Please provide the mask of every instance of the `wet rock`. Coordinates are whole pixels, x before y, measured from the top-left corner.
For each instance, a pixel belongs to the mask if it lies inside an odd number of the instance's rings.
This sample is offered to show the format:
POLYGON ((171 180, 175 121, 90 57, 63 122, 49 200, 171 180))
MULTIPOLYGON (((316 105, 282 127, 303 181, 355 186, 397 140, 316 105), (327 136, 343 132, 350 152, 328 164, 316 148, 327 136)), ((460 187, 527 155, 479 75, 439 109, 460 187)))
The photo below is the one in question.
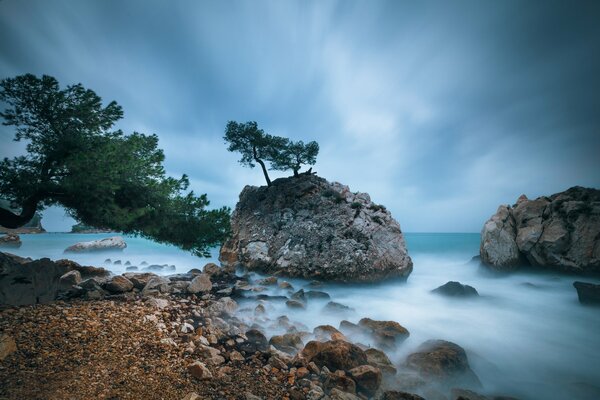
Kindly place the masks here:
POLYGON ((379 321, 368 318, 364 318, 359 321, 358 325, 365 331, 371 334, 376 340, 379 345, 392 348, 404 341, 409 335, 409 331, 397 322, 393 321, 379 321))
POLYGON ((201 380, 208 380, 212 379, 212 374, 208 368, 207 369, 206 365, 198 361, 196 361, 188 366, 187 369, 190 374, 195 378, 201 380))
POLYGON ((489 398, 472 391, 464 389, 453 388, 451 391, 451 399, 454 400, 489 400, 489 398))
POLYGON ((223 297, 216 302, 212 303, 208 308, 209 313, 213 315, 220 316, 228 317, 234 315, 238 307, 238 305, 235 301, 228 297, 223 297))
POLYGON ((135 289, 142 290, 146 286, 151 279, 158 276, 153 273, 124 273, 123 276, 131 281, 135 289))
POLYGON ((15 341, 13 337, 6 334, 0 333, 0 361, 4 360, 7 357, 11 354, 17 351, 17 346, 15 341))
POLYGON ((116 265, 120 265, 122 264, 121 260, 117 260, 112 264, 116 265))
POLYGON ((9 233, 4 235, 0 236, 0 247, 18 248, 21 247, 22 243, 20 238, 19 235, 9 233))
POLYGON ((78 271, 81 275, 83 280, 92 277, 96 277, 100 278, 103 277, 107 277, 111 275, 110 271, 106 269, 101 267, 87 266, 83 266, 71 260, 65 259, 60 259, 55 262, 57 265, 65 267, 69 270, 74 270, 78 271))
POLYGON ((130 280, 123 276, 119 275, 115 276, 106 283, 104 287, 107 290, 113 293, 124 293, 132 290, 134 286, 130 280))
POLYGON ((90 278, 81 282, 78 286, 83 289, 85 298, 93 300, 101 299, 105 297, 108 293, 104 290, 98 281, 94 278, 90 278))
POLYGON ((283 281, 279 283, 278 287, 281 289, 289 289, 293 290, 293 286, 288 282, 287 281, 283 281))
POLYGON ((381 400, 425 400, 424 398, 418 395, 406 392, 398 391, 387 391, 383 393, 381 400))
POLYGON ((367 357, 368 364, 376 367, 380 369, 383 373, 392 374, 390 375, 396 374, 397 370, 388 357, 383 351, 374 348, 370 348, 364 351, 367 357))
POLYGON ((232 217, 232 236, 221 248, 219 259, 223 265, 243 265, 251 270, 284 274, 291 276, 343 281, 376 281, 392 277, 406 277, 412 271, 412 262, 407 253, 403 236, 399 225, 384 207, 372 203, 368 194, 351 192, 348 187, 311 175, 276 179, 271 187, 245 187, 232 217))
POLYGON ((358 391, 363 393, 368 396, 373 396, 381 384, 382 378, 382 374, 380 370, 376 367, 369 365, 363 365, 350 369, 348 372, 352 378, 356 383, 358 391))
POLYGON ((266 278, 265 278, 258 281, 257 284, 266 286, 273 285, 277 285, 278 281, 277 277, 271 276, 266 278))
POLYGON ((210 292, 212 288, 212 283, 208 274, 202 273, 202 274, 195 276, 192 280, 187 288, 188 292, 193 294, 203 292, 210 292))
POLYGON ((479 295, 476 289, 471 286, 462 284, 459 282, 454 281, 450 281, 445 284, 431 291, 434 293, 451 297, 474 297, 479 295))
POLYGON ((549 269, 573 272, 589 272, 600 271, 600 190, 580 187, 572 187, 566 191, 555 194, 549 197, 540 197, 532 201, 522 195, 513 206, 500 206, 496 214, 484 225, 481 235, 480 253, 482 262, 491 268, 504 271, 513 269, 522 264, 528 264, 549 269))
POLYGON ((152 264, 143 268, 144 271, 160 271, 164 270, 167 266, 165 265, 152 264))
POLYGON ((573 285, 577 291, 579 301, 581 304, 592 305, 600 305, 600 285, 591 283, 577 281, 573 283, 573 285))
POLYGON ((247 340, 239 345, 239 350, 244 351, 248 354, 254 353, 258 351, 263 352, 267 352, 269 344, 267 339, 263 333, 255 329, 251 329, 245 333, 247 340))
POLYGON ((170 293, 170 280, 167 278, 159 276, 154 276, 149 279, 147 283, 142 290, 141 294, 145 296, 154 296, 161 293, 170 293))
POLYGON ((321 325, 313 328, 313 334, 317 340, 322 341, 328 341, 334 339, 334 337, 343 337, 340 331, 334 327, 330 325, 321 325))
POLYGON ((337 302, 330 301, 324 306, 323 311, 327 313, 333 314, 342 313, 348 313, 356 311, 352 308, 337 302))
POLYGON ((288 300, 286 301, 286 305, 288 308, 295 309, 304 309, 306 308, 305 304, 299 301, 295 300, 288 300))
POLYGON ((136 266, 128 266, 127 268, 126 266, 126 271, 138 271, 138 267, 136 266))
POLYGON ((330 400, 362 400, 361 398, 352 393, 343 391, 337 388, 335 388, 331 390, 329 397, 330 400))
POLYGON ((466 353, 463 348, 454 343, 441 340, 431 340, 424 343, 418 348, 416 352, 408 356, 405 363, 407 367, 416 371, 425 379, 434 381, 449 387, 464 386, 468 388, 477 388, 481 386, 479 380, 470 367, 466 353))
POLYGON ((71 246, 66 249, 65 248, 65 252, 89 252, 93 251, 114 250, 122 250, 127 247, 125 242, 122 237, 118 236, 98 240, 86 242, 81 242, 71 246))
POLYGON ((314 362, 320 368, 325 366, 330 370, 348 370, 358 366, 367 364, 368 362, 365 352, 355 345, 345 341, 336 340, 326 342, 310 341, 299 354, 308 362, 314 362))
POLYGON ((277 349, 284 352, 291 354, 295 354, 297 351, 302 349, 304 346, 301 333, 285 333, 287 334, 272 336, 268 343, 273 346, 277 349))
POLYGON ((330 299, 330 295, 328 293, 321 291, 317 291, 311 290, 305 292, 305 297, 310 300, 319 299, 330 299))

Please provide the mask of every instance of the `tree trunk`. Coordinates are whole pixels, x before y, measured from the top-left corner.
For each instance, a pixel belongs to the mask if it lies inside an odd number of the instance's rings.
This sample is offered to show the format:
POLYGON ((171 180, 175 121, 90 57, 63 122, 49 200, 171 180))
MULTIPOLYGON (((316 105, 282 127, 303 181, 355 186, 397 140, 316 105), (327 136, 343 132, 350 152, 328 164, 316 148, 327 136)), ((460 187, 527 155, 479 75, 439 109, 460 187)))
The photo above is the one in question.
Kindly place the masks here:
POLYGON ((32 219, 36 212, 39 199, 37 195, 34 195, 27 199, 23 205, 22 210, 20 214, 16 214, 6 209, 0 207, 0 225, 6 228, 12 229, 16 229, 28 223, 32 219))
POLYGON ((266 167, 264 163, 261 159, 258 158, 256 148, 257 147, 253 147, 253 152, 254 160, 258 163, 259 163, 261 167, 268 186, 270 187, 271 185, 271 181, 268 175, 268 173, 266 167))
POLYGON ((293 169, 293 172, 295 177, 299 177, 298 169, 293 169))

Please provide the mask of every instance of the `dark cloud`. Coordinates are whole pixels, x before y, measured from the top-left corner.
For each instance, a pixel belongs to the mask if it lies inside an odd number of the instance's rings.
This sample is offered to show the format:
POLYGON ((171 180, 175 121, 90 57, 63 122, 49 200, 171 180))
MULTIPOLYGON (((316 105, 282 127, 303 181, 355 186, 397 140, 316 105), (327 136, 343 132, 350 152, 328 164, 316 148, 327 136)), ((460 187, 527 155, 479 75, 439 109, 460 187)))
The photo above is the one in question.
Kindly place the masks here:
MULTIPOLYGON (((352 190, 369 191, 374 199, 388 206, 407 231, 477 231, 499 204, 512 202, 523 192, 531 197, 560 191, 574 185, 600 186, 600 77, 600 9, 597 2, 492 2, 470 1, 447 2, 255 1, 28 1, 0 0, 0 78, 28 72, 54 75, 64 84, 80 82, 98 92, 105 100, 117 100, 126 110, 120 128, 158 134, 167 156, 167 170, 173 174, 189 173, 195 190, 208 193, 214 205, 233 205, 244 184, 261 184, 261 172, 243 169, 223 145, 221 135, 227 120, 255 120, 269 132, 307 140, 318 139, 322 149, 316 169, 322 176, 349 184, 352 190)), ((4 127, 0 132, 1 156, 17 154, 23 148, 10 142, 12 133, 4 127)))

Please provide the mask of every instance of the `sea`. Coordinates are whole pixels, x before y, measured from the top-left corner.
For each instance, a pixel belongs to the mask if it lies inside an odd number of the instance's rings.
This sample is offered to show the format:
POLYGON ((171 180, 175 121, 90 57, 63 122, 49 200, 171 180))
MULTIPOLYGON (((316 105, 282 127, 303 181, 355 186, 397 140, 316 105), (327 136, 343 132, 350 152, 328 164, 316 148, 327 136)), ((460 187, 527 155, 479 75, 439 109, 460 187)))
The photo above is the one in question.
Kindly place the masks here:
MULTIPOLYGON (((343 318, 355 323, 364 317, 380 320, 395 320, 410 331, 410 336, 395 353, 387 353, 397 366, 425 340, 442 339, 457 343, 467 351, 471 366, 482 382, 484 392, 507 395, 522 399, 600 399, 600 308, 580 305, 573 283, 576 279, 600 284, 600 279, 559 273, 535 271, 519 271, 508 274, 492 274, 471 259, 478 254, 480 237, 479 233, 405 233, 408 251, 414 263, 414 269, 408 280, 356 285, 326 283, 319 289, 328 293, 332 300, 353 309, 343 315, 322 311, 327 300, 310 302, 306 310, 290 310, 282 303, 267 303, 267 319, 285 315, 310 330, 319 325, 328 324, 338 327, 343 318), (432 290, 449 281, 456 281, 473 286, 481 295, 473 298, 453 299, 434 294, 432 290)), ((211 258, 198 258, 173 246, 160 244, 138 237, 125 237, 128 247, 122 251, 94 253, 63 253, 64 249, 77 242, 101 239, 115 234, 46 233, 21 235, 23 246, 9 251, 17 255, 34 258, 47 257, 54 260, 67 257, 84 265, 102 266, 116 273, 125 273, 126 263, 141 268, 142 263, 175 266, 173 270, 164 271, 170 274, 201 268, 208 262, 217 262, 218 249, 213 249, 211 258)), ((254 303, 241 304, 241 318, 252 318, 254 303)), ((297 279, 287 279, 296 289, 307 288, 309 282, 297 279)), ((284 294, 283 289, 271 288, 269 294, 284 294)), ((260 279, 260 274, 252 274, 255 279, 260 279)))

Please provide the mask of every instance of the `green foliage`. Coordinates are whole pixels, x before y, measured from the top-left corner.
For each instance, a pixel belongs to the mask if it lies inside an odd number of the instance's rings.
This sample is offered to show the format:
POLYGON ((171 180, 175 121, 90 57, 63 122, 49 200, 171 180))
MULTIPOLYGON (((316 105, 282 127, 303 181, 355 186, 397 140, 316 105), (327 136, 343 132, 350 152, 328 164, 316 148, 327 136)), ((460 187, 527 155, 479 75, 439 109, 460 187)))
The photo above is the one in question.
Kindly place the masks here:
POLYGON ((362 204, 359 202, 352 202, 351 204, 351 208, 354 209, 360 209, 362 208, 362 204))
POLYGON ((3 124, 15 127, 15 141, 27 140, 27 155, 0 161, 0 192, 13 203, 21 206, 21 216, 0 208, 0 224, 23 224, 29 220, 35 211, 54 204, 64 206, 70 215, 84 224, 103 229, 110 229, 128 234, 139 235, 161 242, 174 244, 197 255, 209 255, 208 248, 220 243, 228 236, 230 209, 205 210, 209 203, 206 195, 195 196, 193 192, 185 193, 190 182, 185 175, 178 179, 166 176, 163 165, 164 153, 158 146, 158 136, 135 133, 128 135, 110 129, 123 115, 121 107, 114 101, 103 107, 100 96, 78 83, 61 90, 57 81, 49 76, 38 77, 28 74, 0 81, 0 100, 8 106, 0 115, 4 120, 3 124))
POLYGON ((253 121, 242 123, 229 121, 226 127, 224 139, 228 145, 228 150, 232 152, 239 152, 242 156, 239 161, 242 165, 254 168, 256 163, 260 164, 267 183, 270 187, 271 183, 264 161, 270 162, 271 169, 284 171, 291 169, 296 177, 302 164, 314 165, 319 149, 317 142, 313 141, 306 144, 301 141, 295 142, 283 137, 267 134, 253 121))

